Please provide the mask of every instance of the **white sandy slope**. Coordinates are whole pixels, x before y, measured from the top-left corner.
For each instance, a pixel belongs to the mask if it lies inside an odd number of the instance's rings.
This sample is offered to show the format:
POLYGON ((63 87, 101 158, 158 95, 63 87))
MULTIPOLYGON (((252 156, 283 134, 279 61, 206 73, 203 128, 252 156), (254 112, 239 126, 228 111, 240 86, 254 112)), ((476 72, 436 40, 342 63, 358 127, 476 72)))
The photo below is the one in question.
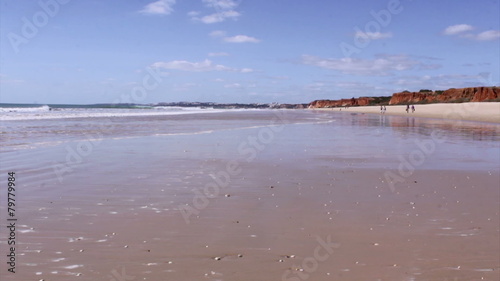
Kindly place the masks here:
MULTIPOLYGON (((415 105, 415 112, 406 113, 406 105, 394 105, 386 106, 386 115, 412 116, 417 117, 438 118, 447 119, 488 122, 500 123, 500 102, 470 102, 468 103, 441 103, 435 104, 415 105)), ((380 106, 361 106, 359 107, 339 108, 326 108, 314 109, 317 110, 369 113, 377 114, 381 114, 380 106)))

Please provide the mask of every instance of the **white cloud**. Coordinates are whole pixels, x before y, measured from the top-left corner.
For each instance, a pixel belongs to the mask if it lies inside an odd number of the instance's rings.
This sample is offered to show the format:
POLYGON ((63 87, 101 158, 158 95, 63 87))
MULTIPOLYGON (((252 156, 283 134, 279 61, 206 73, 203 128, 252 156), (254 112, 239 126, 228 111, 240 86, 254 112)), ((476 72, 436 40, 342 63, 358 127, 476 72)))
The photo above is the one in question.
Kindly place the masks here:
POLYGON ((468 31, 470 31, 474 29, 471 25, 465 24, 460 24, 456 25, 453 25, 446 28, 443 32, 446 35, 453 35, 461 33, 468 31))
POLYGON ((190 62, 182 60, 176 60, 169 62, 158 62, 154 63, 151 67, 155 68, 159 68, 177 70, 196 72, 219 71, 228 71, 232 69, 222 65, 217 65, 213 63, 213 62, 209 60, 205 60, 201 62, 190 62))
POLYGON ((260 41, 259 39, 252 37, 244 35, 237 35, 235 36, 230 37, 226 37, 223 39, 225 42, 234 43, 259 43, 260 41))
POLYGON ((192 72, 200 72, 221 71, 240 72, 242 73, 251 72, 249 68, 245 68, 241 69, 228 67, 223 65, 213 63, 212 61, 206 59, 201 62, 191 62, 183 60, 176 60, 168 62, 156 62, 151 65, 152 68, 157 68, 175 70, 185 71, 192 72))
POLYGON ((212 57, 217 57, 226 56, 230 56, 230 54, 225 52, 212 52, 207 54, 209 55, 207 56, 212 57))
POLYGON ((225 21, 227 19, 236 19, 241 15, 239 12, 235 11, 223 11, 219 12, 204 16, 200 18, 194 17, 194 19, 198 20, 206 24, 209 24, 221 22, 225 21))
POLYGON ((489 30, 480 33, 476 36, 476 40, 484 41, 495 40, 500 38, 500 30, 489 30))
POLYGON ((488 30, 476 34, 467 31, 471 31, 475 28, 466 24, 457 24, 459 25, 448 26, 443 32, 443 34, 448 35, 453 35, 473 40, 482 41, 488 41, 500 39, 500 30, 488 30))
POLYGON ((308 55, 303 55, 301 62, 302 64, 311 65, 327 69, 339 71, 346 74, 365 75, 385 76, 390 74, 395 71, 402 71, 414 69, 418 67, 422 68, 427 66, 427 65, 412 59, 408 56, 404 55, 379 55, 374 59, 336 58, 324 58, 308 55))
POLYGON ((358 31, 355 35, 356 38, 360 38, 374 40, 389 38, 393 37, 392 36, 392 33, 388 32, 387 33, 375 32, 367 32, 358 31))
POLYGON ((202 2, 206 4, 209 7, 211 7, 217 10, 222 10, 220 9, 228 10, 236 8, 239 4, 232 0, 202 0, 202 2))
POLYGON ((257 38, 245 35, 227 36, 225 31, 217 30, 210 32, 209 35, 210 36, 214 38, 223 38, 221 39, 225 42, 232 43, 258 43, 262 40, 257 39, 257 38))
POLYGON ((242 14, 235 10, 239 4, 233 0, 201 0, 206 6, 215 10, 215 13, 210 14, 200 17, 199 18, 200 13, 188 13, 192 20, 199 21, 206 24, 211 24, 216 23, 223 22, 228 19, 237 20, 242 14))
POLYGON ((145 6, 140 12, 146 14, 169 15, 173 12, 173 8, 172 7, 176 2, 176 0, 159 0, 155 2, 153 2, 145 6))
POLYGON ((250 68, 244 68, 239 71, 242 73, 249 73, 254 72, 254 70, 250 68))

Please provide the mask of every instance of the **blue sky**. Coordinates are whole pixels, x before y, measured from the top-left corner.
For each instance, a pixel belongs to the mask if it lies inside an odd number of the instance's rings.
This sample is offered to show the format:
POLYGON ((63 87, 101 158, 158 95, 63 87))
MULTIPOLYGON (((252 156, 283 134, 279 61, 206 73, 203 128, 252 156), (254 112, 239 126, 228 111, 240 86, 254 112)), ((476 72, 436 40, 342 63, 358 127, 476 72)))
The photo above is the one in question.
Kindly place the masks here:
POLYGON ((482 0, 476 1, 454 0, 431 1, 423 0, 338 0, 159 0, 48 0, 32 1, 0 0, 0 103, 75 103, 79 104, 125 102, 146 103, 184 101, 308 103, 313 100, 387 95, 404 90, 417 91, 424 88, 435 90, 473 86, 500 85, 500 0, 482 0))

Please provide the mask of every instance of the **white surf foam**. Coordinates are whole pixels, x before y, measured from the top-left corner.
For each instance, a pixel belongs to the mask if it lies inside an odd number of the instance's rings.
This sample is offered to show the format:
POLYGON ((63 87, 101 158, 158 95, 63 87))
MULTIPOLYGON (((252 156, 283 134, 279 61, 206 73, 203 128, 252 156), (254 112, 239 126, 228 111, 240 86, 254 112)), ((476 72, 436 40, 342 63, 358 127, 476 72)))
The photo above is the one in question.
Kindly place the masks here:
POLYGON ((173 115, 208 113, 215 113, 227 111, 222 109, 188 108, 173 108, 167 107, 163 108, 141 109, 134 108, 128 109, 117 109, 95 108, 56 108, 51 110, 47 105, 42 107, 32 108, 0 108, 0 121, 31 120, 59 119, 78 118, 116 117, 152 116, 173 115))

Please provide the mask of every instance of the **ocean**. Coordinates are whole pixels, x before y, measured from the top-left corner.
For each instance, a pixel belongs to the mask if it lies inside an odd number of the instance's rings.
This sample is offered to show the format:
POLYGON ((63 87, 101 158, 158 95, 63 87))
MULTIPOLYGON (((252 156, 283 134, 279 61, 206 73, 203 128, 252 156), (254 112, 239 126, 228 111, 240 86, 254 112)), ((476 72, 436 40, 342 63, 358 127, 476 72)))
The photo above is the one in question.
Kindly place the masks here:
POLYGON ((0 104, 0 121, 25 120, 61 119, 78 118, 114 117, 141 116, 156 116, 169 115, 190 114, 202 112, 217 112, 217 110, 211 109, 205 109, 197 107, 177 107, 155 106, 123 105, 119 106, 101 105, 43 105, 21 104, 0 104))
POLYGON ((27 148, 33 148, 46 145, 53 145, 72 140, 78 140, 85 136, 85 138, 120 137, 144 135, 152 135, 164 133, 176 133, 183 132, 182 127, 172 128, 171 124, 163 124, 157 127, 159 121, 166 120, 173 116, 218 113, 225 110, 194 107, 131 106, 123 105, 116 107, 111 107, 107 105, 42 105, 20 104, 0 104, 0 120, 2 128, 1 136, 2 144, 0 151, 27 148), (169 129, 162 127, 166 125, 169 129))

